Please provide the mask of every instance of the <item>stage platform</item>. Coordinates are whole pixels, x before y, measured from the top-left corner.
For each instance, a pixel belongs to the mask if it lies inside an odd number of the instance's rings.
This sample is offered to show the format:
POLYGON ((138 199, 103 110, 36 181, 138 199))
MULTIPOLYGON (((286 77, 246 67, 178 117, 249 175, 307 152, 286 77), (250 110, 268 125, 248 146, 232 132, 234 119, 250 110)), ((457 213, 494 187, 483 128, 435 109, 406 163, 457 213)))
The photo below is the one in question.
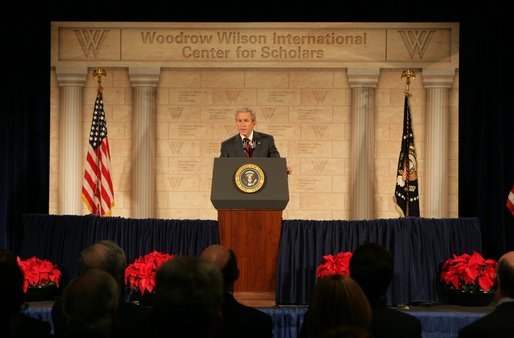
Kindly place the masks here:
MULTIPOLYGON (((435 305, 399 307, 397 309, 413 315, 420 319, 422 326, 422 338, 458 338, 458 329, 480 318, 494 309, 492 306, 484 307, 465 307, 453 305, 439 304, 435 305)), ((268 314, 272 317, 273 325, 273 338, 297 338, 301 326, 303 321, 303 317, 307 308, 306 306, 276 306, 274 307, 256 307, 260 310, 268 314)), ((23 311, 33 317, 48 321, 52 326, 51 311, 53 301, 45 301, 41 302, 29 302, 23 311)))

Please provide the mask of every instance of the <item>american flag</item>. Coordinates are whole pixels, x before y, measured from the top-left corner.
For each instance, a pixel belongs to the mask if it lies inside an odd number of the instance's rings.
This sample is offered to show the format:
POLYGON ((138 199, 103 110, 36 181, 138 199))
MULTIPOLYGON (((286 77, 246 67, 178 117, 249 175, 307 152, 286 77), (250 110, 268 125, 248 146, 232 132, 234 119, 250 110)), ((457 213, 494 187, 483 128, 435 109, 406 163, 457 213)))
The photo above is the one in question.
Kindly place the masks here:
POLYGON ((395 206, 401 217, 413 216, 420 217, 419 206, 419 198, 417 172, 417 163, 411 117, 409 99, 408 93, 406 93, 404 104, 404 119, 402 141, 398 164, 397 168, 395 192, 393 198, 395 206))
POLYGON ((103 216, 107 216, 111 215, 111 210, 114 205, 114 193, 111 174, 111 160, 109 144, 107 136, 107 128, 101 87, 99 87, 97 92, 90 132, 88 146, 88 152, 86 157, 84 177, 82 189, 82 198, 87 206, 91 214, 103 216))

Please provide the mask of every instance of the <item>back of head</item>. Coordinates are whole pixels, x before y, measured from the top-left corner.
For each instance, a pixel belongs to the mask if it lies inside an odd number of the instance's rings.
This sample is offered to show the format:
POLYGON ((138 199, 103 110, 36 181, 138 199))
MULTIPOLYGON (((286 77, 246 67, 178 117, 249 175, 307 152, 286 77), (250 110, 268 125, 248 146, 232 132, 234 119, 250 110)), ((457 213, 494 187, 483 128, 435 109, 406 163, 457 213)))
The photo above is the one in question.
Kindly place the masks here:
POLYGON ((17 257, 6 250, 0 248, 0 320, 3 320, 19 312, 21 306, 23 302, 24 295, 23 290, 24 277, 23 272, 17 262, 17 257))
POLYGON ((309 316, 314 334, 325 330, 342 326, 356 326, 367 330, 371 321, 371 310, 367 298, 360 287, 352 278, 337 274, 320 278, 315 287, 309 303, 309 316))
POLYGON ((507 297, 514 298, 514 250, 503 255, 500 259, 498 263, 497 270, 498 290, 501 297, 507 297))
POLYGON ((109 335, 114 326, 116 314, 118 306, 119 292, 118 285, 110 274, 105 271, 98 269, 89 269, 69 283, 65 288, 63 292, 63 310, 66 320, 66 330, 70 336, 94 336, 109 335))
POLYGON ((365 243, 358 247, 353 253, 350 262, 350 275, 361 287, 369 299, 370 303, 379 303, 384 301, 384 297, 394 275, 394 261, 393 257, 389 251, 380 245, 373 243, 365 243))
POLYGON ((124 271, 127 265, 127 261, 125 253, 122 248, 112 241, 106 240, 101 240, 91 245, 83 250, 82 251, 79 258, 79 269, 81 274, 90 269, 101 269, 111 274, 118 284, 121 285, 123 280, 124 271))
POLYGON ((178 256, 162 264, 156 275, 155 299, 152 316, 158 337, 209 337, 215 329, 219 319, 219 313, 222 301, 222 277, 219 268, 211 263, 198 257, 186 256, 178 256))
POLYGON ((202 251, 200 258, 208 261, 212 263, 218 267, 222 271, 224 290, 227 291, 233 291, 233 287, 235 282, 239 277, 239 271, 235 254, 233 250, 229 248, 216 244, 209 246, 202 251))

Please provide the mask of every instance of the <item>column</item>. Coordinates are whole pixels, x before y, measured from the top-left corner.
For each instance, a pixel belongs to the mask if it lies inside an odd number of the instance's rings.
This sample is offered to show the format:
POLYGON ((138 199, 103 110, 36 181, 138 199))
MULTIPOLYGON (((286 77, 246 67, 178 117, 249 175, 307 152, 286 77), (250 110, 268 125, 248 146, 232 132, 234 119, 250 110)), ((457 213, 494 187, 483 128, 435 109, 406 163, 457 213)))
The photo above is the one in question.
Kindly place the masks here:
POLYGON ((83 132, 82 127, 83 89, 85 84, 88 72, 87 67, 56 67, 56 76, 57 82, 60 88, 59 153, 59 197, 58 206, 59 214, 77 215, 81 213, 81 190, 83 175, 83 164, 84 158, 82 158, 83 151, 82 136, 83 132))
POLYGON ((449 192, 448 164, 449 162, 449 90, 453 84, 455 73, 455 69, 439 69, 423 68, 422 73, 423 83, 426 94, 426 145, 425 149, 426 153, 425 168, 425 208, 424 217, 437 218, 445 218, 449 216, 448 196, 449 192))
POLYGON ((155 170, 156 124, 156 104, 157 90, 160 74, 160 68, 129 68, 129 79, 133 89, 133 114, 132 155, 131 196, 132 202, 131 213, 131 217, 136 218, 154 218, 156 215, 156 174, 155 170))
POLYGON ((374 218, 374 126, 375 104, 375 88, 377 87, 380 70, 377 68, 349 68, 347 71, 349 84, 351 89, 352 98, 351 125, 352 132, 351 137, 351 165, 350 198, 350 219, 357 220, 370 219, 374 218))

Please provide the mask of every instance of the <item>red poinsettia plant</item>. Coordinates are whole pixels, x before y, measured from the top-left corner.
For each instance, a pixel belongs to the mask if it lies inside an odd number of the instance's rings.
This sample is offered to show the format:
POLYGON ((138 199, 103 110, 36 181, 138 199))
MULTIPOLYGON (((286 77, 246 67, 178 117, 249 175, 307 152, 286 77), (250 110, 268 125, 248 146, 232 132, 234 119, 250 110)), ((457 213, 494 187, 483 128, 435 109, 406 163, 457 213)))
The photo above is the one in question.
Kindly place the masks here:
POLYGON ((316 270, 316 276, 318 279, 322 277, 331 275, 336 274, 340 274, 348 277, 350 273, 349 269, 349 265, 352 254, 352 252, 340 252, 335 255, 327 255, 323 256, 323 262, 319 264, 316 270))
POLYGON ((138 258, 125 269, 125 284, 131 289, 136 292, 139 292, 142 296, 145 292, 152 293, 155 286, 155 276, 158 269, 162 264, 176 256, 172 254, 162 253, 154 250, 154 251, 144 256, 138 258))
POLYGON ((59 283, 62 275, 60 270, 52 262, 34 257, 24 260, 17 257, 18 263, 24 274, 24 279, 23 290, 26 294, 28 287, 45 287, 52 286, 59 287, 59 283))
POLYGON ((495 275, 497 263, 494 259, 485 259, 478 253, 474 251, 472 254, 463 254, 459 256, 453 254, 451 258, 447 259, 443 264, 440 275, 440 278, 444 285, 450 289, 460 290, 470 292, 493 292, 495 287, 495 275))

